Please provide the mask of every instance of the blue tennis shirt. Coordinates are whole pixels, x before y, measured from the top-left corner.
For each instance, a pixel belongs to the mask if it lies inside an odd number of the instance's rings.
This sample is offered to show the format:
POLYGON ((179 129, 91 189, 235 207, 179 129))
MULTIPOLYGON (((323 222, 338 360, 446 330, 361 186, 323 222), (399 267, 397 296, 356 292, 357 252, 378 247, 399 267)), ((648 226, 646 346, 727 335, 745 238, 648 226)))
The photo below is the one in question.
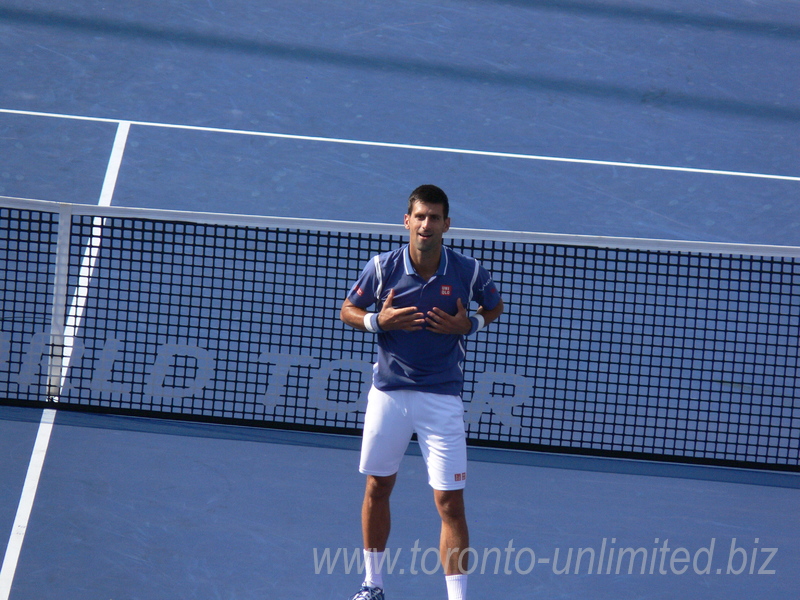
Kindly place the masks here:
MULTIPOLYGON (((487 310, 493 309, 500 301, 500 296, 488 272, 474 259, 443 246, 438 272, 427 281, 417 274, 410 259, 408 245, 376 256, 364 267, 359 278, 349 293, 348 298, 355 306, 366 309, 374 304, 379 312, 390 290, 394 289, 393 307, 398 308, 414 306, 424 315, 436 306, 454 316, 457 311, 457 299, 461 298, 464 307, 470 312, 470 305, 473 301, 487 310)), ((379 390, 409 389, 441 394, 460 395, 463 387, 464 336, 439 334, 423 329, 415 332, 389 331, 378 333, 378 360, 374 367, 373 383, 379 390)))

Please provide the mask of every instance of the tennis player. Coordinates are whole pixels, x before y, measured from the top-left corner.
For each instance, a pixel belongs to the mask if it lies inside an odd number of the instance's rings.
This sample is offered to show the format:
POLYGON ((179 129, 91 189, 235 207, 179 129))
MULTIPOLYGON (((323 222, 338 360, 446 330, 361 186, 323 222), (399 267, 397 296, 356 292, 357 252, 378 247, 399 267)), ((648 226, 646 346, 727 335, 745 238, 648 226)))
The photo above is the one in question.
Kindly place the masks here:
POLYGON ((361 515, 366 576, 360 590, 349 600, 384 600, 382 568, 390 527, 389 501, 401 460, 415 431, 427 466, 429 482, 434 491, 434 500, 441 519, 440 552, 449 600, 466 600, 469 540, 463 493, 467 475, 465 431, 461 395, 463 382, 464 340, 496 319, 503 312, 503 303, 489 273, 476 261, 443 245, 443 236, 450 226, 448 197, 439 187, 424 184, 412 192, 403 224, 409 232, 409 244, 376 256, 367 264, 341 307, 341 320, 357 329, 377 335, 378 351, 365 418, 359 471, 367 476, 361 515), (473 302, 479 307, 471 316, 467 310, 473 302))

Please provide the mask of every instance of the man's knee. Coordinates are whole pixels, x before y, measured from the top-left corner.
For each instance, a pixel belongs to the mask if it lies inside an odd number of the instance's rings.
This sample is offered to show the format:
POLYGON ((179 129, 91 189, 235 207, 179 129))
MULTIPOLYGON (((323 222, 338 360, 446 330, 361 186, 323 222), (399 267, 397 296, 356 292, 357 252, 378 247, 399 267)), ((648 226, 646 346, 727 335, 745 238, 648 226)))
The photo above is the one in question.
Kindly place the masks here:
POLYGON ((464 502, 463 489, 458 490, 436 490, 434 495, 437 508, 441 516, 445 520, 463 520, 465 517, 465 506, 464 502))
POLYGON ((365 495, 372 499, 378 500, 387 498, 392 492, 396 479, 396 473, 395 475, 385 476, 378 476, 368 475, 366 481, 366 490, 365 495))

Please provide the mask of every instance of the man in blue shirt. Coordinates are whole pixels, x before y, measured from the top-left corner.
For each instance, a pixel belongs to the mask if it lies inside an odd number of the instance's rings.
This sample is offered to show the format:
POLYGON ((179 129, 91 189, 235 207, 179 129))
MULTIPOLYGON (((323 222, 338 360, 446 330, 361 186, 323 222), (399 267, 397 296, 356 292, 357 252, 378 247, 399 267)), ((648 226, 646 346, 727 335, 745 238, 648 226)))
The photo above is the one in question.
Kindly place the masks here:
POLYGON ((504 306, 489 273, 475 260, 443 246, 443 235, 450 229, 449 204, 446 194, 434 185, 422 185, 412 192, 403 224, 409 232, 409 245, 374 257, 364 268, 341 307, 341 320, 357 329, 378 335, 378 357, 365 416, 360 469, 367 477, 362 516, 366 577, 361 589, 351 600, 384 600, 381 566, 390 530, 389 500, 399 466, 412 434, 416 433, 427 467, 437 509, 442 519, 440 555, 446 578, 449 600, 465 600, 469 541, 463 494, 466 481, 466 443, 461 395, 463 381, 464 337, 475 333, 499 317, 504 306), (467 309, 473 301, 479 306, 476 312, 469 316, 467 309), (375 312, 366 311, 374 304, 375 312))

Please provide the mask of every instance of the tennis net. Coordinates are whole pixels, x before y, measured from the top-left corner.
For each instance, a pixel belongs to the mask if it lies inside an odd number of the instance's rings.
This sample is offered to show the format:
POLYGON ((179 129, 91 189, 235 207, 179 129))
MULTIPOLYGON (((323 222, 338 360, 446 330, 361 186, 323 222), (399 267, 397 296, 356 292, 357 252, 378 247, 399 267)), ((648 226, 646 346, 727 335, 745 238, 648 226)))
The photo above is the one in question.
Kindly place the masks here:
MULTIPOLYGON (((369 257, 406 242, 402 226, 202 214, 61 204, 7 199, 0 200, 0 263, 4 272, 0 342, 0 396, 7 401, 38 404, 57 400, 60 407, 350 433, 359 433, 375 352, 374 337, 347 328, 337 319, 341 301, 369 257)), ((800 465, 800 403, 798 399, 798 351, 800 336, 800 248, 733 245, 451 229, 446 244, 477 259, 491 272, 506 303, 506 313, 492 326, 469 338, 464 395, 468 439, 479 445, 797 470, 800 465)))

